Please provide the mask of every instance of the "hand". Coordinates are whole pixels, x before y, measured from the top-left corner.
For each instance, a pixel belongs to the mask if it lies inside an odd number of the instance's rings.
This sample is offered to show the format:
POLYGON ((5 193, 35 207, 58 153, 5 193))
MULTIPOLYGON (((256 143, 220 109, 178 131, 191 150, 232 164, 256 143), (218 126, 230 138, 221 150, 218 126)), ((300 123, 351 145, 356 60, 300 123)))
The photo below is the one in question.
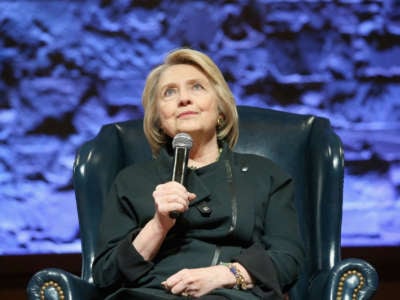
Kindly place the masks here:
POLYGON ((187 191, 184 186, 176 182, 166 182, 168 183, 158 185, 153 192, 153 196, 155 203, 156 211, 154 216, 144 227, 132 242, 133 247, 140 253, 145 260, 150 261, 156 256, 168 232, 175 224, 176 220, 169 217, 169 212, 175 210, 181 212, 186 211, 189 207, 189 202, 193 200, 196 196, 196 195, 187 191))
POLYGON ((208 293, 217 288, 227 287, 231 288, 236 282, 235 278, 228 268, 222 265, 210 266, 212 267, 189 269, 184 269, 167 278, 163 283, 164 288, 174 294, 185 296, 190 296, 196 298, 200 297, 208 293))
POLYGON ((174 225, 176 221, 168 216, 171 211, 177 211, 181 213, 189 209, 189 202, 195 199, 196 195, 187 191, 185 187, 181 184, 175 181, 171 181, 166 183, 158 185, 153 192, 153 196, 155 203, 156 211, 155 215, 155 219, 160 223, 163 228, 168 226, 168 229, 174 225))

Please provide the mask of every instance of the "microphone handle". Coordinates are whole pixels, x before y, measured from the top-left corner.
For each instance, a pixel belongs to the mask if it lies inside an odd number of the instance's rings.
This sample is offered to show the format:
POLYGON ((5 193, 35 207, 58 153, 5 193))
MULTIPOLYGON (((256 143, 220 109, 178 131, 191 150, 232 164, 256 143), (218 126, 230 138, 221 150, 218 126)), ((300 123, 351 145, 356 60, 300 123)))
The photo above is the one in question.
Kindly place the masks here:
MULTIPOLYGON (((183 185, 184 185, 185 176, 186 172, 189 154, 189 149, 185 147, 176 147, 174 150, 174 163, 173 168, 172 181, 174 181, 178 182, 183 185)), ((170 218, 177 219, 181 214, 180 212, 176 211, 170 211, 169 214, 170 218)))
POLYGON ((169 213, 169 217, 173 219, 176 219, 180 217, 181 213, 177 211, 170 211, 169 213))

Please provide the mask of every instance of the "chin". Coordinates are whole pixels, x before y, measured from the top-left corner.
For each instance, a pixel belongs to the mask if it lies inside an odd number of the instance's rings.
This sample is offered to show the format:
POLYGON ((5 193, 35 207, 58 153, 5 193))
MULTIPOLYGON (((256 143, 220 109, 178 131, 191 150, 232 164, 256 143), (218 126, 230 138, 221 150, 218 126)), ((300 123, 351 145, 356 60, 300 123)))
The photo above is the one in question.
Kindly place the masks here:
POLYGON ((182 126, 178 128, 177 127, 176 133, 183 132, 190 134, 190 132, 195 132, 200 130, 200 128, 196 126, 197 127, 193 126, 182 126))

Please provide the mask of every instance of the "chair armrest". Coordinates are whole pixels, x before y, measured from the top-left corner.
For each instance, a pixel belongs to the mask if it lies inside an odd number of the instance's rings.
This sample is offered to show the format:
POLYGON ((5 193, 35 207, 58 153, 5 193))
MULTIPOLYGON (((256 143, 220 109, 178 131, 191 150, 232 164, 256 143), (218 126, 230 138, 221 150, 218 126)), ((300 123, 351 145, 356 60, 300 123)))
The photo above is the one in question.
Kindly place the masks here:
POLYGON ((362 259, 348 258, 338 263, 330 272, 325 290, 326 299, 357 299, 361 300, 372 299, 372 297, 375 293, 378 287, 378 275, 375 269, 368 263, 362 259))
POLYGON ((104 297, 102 290, 97 287, 93 284, 83 280, 77 276, 63 270, 54 268, 48 268, 40 271, 33 275, 28 284, 27 288, 28 300, 67 300, 84 299, 86 300, 103 299, 104 297))
POLYGON ((349 258, 339 262, 330 270, 319 273, 312 281, 310 285, 310 299, 317 300, 322 299, 331 300, 354 299, 364 300, 371 299, 378 287, 378 276, 376 270, 368 263, 361 259, 349 258))

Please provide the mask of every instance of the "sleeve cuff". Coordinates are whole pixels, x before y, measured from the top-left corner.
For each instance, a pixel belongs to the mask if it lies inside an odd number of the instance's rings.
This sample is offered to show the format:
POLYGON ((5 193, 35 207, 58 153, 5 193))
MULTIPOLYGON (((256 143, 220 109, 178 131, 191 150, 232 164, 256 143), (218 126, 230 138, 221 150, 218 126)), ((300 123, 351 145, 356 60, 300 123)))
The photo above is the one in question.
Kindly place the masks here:
POLYGON ((276 270, 274 264, 272 260, 269 256, 264 248, 260 245, 254 244, 236 257, 233 260, 240 263, 249 273, 253 279, 255 284, 265 291, 274 291, 278 296, 283 297, 281 289, 276 270))
POLYGON ((137 280, 153 268, 153 263, 145 260, 135 248, 133 247, 132 242, 133 238, 138 234, 139 230, 137 230, 128 235, 125 239, 121 241, 117 248, 117 260, 118 266, 120 271, 129 282, 133 282, 137 280))

